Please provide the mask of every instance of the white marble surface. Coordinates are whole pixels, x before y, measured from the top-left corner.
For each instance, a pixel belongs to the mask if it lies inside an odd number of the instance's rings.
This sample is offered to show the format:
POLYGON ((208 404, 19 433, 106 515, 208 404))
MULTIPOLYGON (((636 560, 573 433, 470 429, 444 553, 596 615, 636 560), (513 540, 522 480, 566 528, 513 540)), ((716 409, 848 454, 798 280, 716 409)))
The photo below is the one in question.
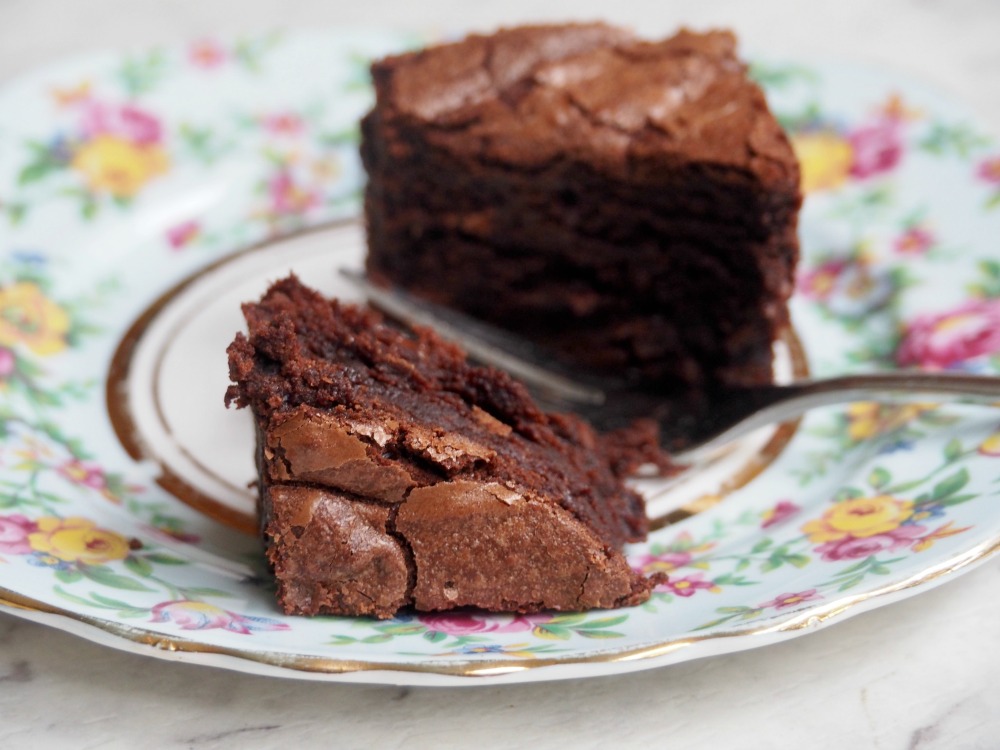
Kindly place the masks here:
MULTIPOLYGON (((117 652, 46 627, 3 615, 0 623, 0 748, 231 747, 528 747, 841 748, 889 750, 1000 749, 1000 559, 994 559, 973 572, 928 593, 777 646, 635 674, 576 682, 446 689, 412 689, 310 683, 257 677, 117 652)), ((447 28, 483 28, 530 19, 609 18, 655 34, 681 24, 733 26, 748 47, 791 56, 835 56, 882 63, 923 79, 970 103, 1000 133, 1000 3, 995 0, 898 0, 797 3, 779 0, 566 2, 513 0, 487 5, 452 0, 339 2, 321 0, 0 0, 0 81, 57 58, 96 49, 177 41, 213 32, 362 23, 447 28)))

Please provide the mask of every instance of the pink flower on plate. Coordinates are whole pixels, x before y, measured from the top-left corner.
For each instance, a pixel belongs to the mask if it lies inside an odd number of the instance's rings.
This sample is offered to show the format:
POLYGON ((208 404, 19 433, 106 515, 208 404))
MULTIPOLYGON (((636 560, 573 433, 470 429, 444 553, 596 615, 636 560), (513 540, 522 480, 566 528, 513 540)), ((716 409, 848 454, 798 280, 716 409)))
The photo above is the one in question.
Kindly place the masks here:
POLYGON ((897 363, 902 366, 917 365, 927 369, 938 370, 956 366, 965 360, 1000 352, 1000 299, 968 301, 947 312, 918 316, 906 326, 901 345, 896 353, 897 363))
POLYGON ((262 118, 261 122, 265 130, 272 134, 279 135, 296 135, 302 132, 303 128, 303 122, 300 116, 291 112, 286 112, 268 115, 262 118))
POLYGON ((789 607, 795 606, 804 602, 817 600, 823 598, 814 588, 809 590, 795 593, 784 593, 767 602, 758 605, 758 609, 774 608, 779 610, 789 607))
POLYGON ((160 623, 172 622, 184 630, 222 629, 239 634, 250 634, 256 631, 280 631, 289 630, 290 626, 275 619, 271 618, 242 615, 219 608, 207 603, 187 600, 174 600, 156 604, 151 611, 151 622, 160 623))
POLYGON ((188 55, 189 59, 193 65, 203 69, 212 69, 217 67, 224 63, 226 58, 226 53, 223 47, 215 41, 206 39, 195 42, 189 48, 188 55))
POLYGON ((552 614, 515 615, 507 622, 503 622, 499 617, 467 612, 443 612, 441 613, 428 613, 418 615, 417 619, 431 631, 439 632, 454 636, 472 635, 480 633, 506 633, 530 631, 537 625, 552 620, 552 614))
POLYGON ((0 517, 0 553, 16 555, 22 555, 31 553, 33 549, 30 544, 29 535, 39 530, 35 522, 20 514, 14 514, 0 517))
POLYGON ((194 220, 188 220, 171 227, 166 230, 166 238, 171 247, 175 249, 181 249, 195 240, 200 233, 200 225, 198 221, 194 220))
POLYGON ((268 188, 273 212, 278 215, 291 215, 304 213, 317 205, 320 200, 319 194, 315 191, 304 189, 298 184, 290 171, 282 169, 268 181, 268 188))
POLYGON ((915 226, 908 229, 896 238, 894 245, 895 252, 901 255, 914 256, 918 256, 924 254, 934 245, 935 239, 933 234, 925 228, 915 226))
POLYGON ((16 359, 14 353, 9 349, 5 347, 0 347, 0 379, 6 378, 15 372, 16 368, 16 359))
POLYGON ((903 152, 902 134, 899 121, 893 118, 887 118, 854 130, 847 137, 853 151, 853 157, 850 173, 855 178, 867 178, 893 169, 901 159, 903 152))
POLYGON ((991 184, 1000 186, 1000 154, 986 159, 979 163, 976 174, 981 179, 991 184))
POLYGON ((89 100, 84 106, 82 125, 86 140, 92 140, 101 136, 109 136, 116 137, 138 146, 149 146, 159 144, 162 139, 162 128, 158 119, 153 115, 133 105, 113 105, 89 100))
POLYGON ((800 295, 824 305, 833 315, 851 318, 861 317, 885 305, 896 291, 896 284, 891 273, 884 269, 874 267, 862 258, 842 258, 829 260, 800 276, 797 284, 800 295))
POLYGON ((100 491, 107 489, 107 480, 102 468, 95 464, 77 459, 71 459, 57 467, 56 472, 72 483, 100 491))
POLYGON ((883 533, 870 536, 860 537, 849 536, 840 540, 827 542, 816 547, 815 551, 819 553, 825 561, 831 562, 854 559, 860 559, 885 551, 892 551, 912 545, 927 530, 923 526, 912 524, 907 524, 883 533))
POLYGON ((706 590, 715 593, 719 593, 722 589, 712 581, 704 579, 702 573, 695 573, 695 574, 680 578, 671 577, 668 581, 659 588, 665 589, 678 596, 686 598, 693 596, 698 590, 706 590))
POLYGON ((765 529, 784 522, 801 511, 801 507, 789 500, 780 500, 774 507, 762 513, 762 521, 761 528, 765 529))
POLYGON ((851 261, 844 259, 828 260, 808 272, 801 273, 797 285, 799 293, 808 299, 823 301, 827 300, 834 292, 838 285, 838 281, 851 261))
POLYGON ((633 567, 642 574, 647 576, 654 573, 668 573, 687 565, 693 560, 693 555, 687 551, 668 551, 656 555, 644 554, 633 559, 633 567))

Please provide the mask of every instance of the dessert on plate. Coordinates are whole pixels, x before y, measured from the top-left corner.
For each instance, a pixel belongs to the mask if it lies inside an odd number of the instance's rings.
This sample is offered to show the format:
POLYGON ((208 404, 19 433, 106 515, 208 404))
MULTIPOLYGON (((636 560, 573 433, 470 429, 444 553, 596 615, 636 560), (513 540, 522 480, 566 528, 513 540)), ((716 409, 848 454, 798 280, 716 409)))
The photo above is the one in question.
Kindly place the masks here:
POLYGON ((578 417, 542 413, 521 385, 499 370, 471 365, 460 350, 426 329, 408 333, 386 324, 376 312, 326 299, 291 276, 273 285, 260 302, 243 305, 249 334, 239 334, 228 349, 232 381, 226 401, 253 410, 258 434, 259 510, 267 557, 276 577, 278 602, 287 613, 391 616, 404 606, 430 612, 468 606, 507 612, 607 608, 642 603, 659 579, 646 579, 631 569, 620 551, 624 543, 644 539, 647 525, 642 498, 624 485, 594 431, 578 417))
MULTIPOLYGON (((787 305, 797 253, 798 167, 788 141, 737 56, 732 34, 682 32, 654 43, 601 23, 516 28, 387 58, 372 65, 377 103, 362 123, 369 275, 521 333, 579 366, 669 391, 755 384, 772 378, 772 344, 788 320, 787 305)), ((577 417, 542 413, 522 386, 497 370, 471 365, 459 349, 426 330, 402 332, 371 311, 325 299, 291 276, 273 285, 260 302, 243 305, 249 329, 229 346, 231 385, 226 401, 252 409, 257 424, 260 522, 281 605, 287 613, 391 616, 404 606, 426 611, 468 607, 511 612, 618 607, 643 602, 660 578, 644 578, 628 568, 622 545, 644 539, 647 524, 642 498, 623 484, 623 474, 657 454, 641 428, 603 437, 577 417)))
POLYGON ((362 157, 369 176, 364 200, 369 246, 367 269, 371 277, 492 322, 547 346, 571 363, 669 391, 758 384, 772 379, 772 344, 788 322, 787 303, 798 253, 796 222, 801 201, 798 166, 789 142, 738 56, 734 36, 721 30, 700 34, 684 30, 663 41, 644 41, 623 30, 598 23, 514 28, 386 58, 372 65, 377 102, 362 123, 362 157))

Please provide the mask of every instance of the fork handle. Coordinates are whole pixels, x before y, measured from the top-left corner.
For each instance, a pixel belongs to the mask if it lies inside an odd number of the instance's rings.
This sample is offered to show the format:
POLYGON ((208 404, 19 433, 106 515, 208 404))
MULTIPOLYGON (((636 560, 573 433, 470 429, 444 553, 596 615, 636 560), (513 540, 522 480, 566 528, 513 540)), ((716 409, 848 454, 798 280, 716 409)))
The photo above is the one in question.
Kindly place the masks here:
MULTIPOLYGON (((719 446, 762 427, 791 420, 814 408, 855 401, 899 399, 901 393, 926 398, 962 398, 1000 402, 1000 378, 956 373, 889 372, 858 375, 849 375, 820 380, 795 382, 788 385, 752 388, 696 417, 692 435, 686 435, 684 444, 692 446, 674 456, 682 462, 697 453, 715 451, 719 446)), ((384 288, 373 283, 362 273, 341 268, 340 273, 356 286, 376 307, 409 324, 431 326, 444 336, 458 342, 474 357, 504 369, 531 386, 535 395, 544 397, 551 407, 573 409, 600 424, 600 416, 632 417, 653 416, 664 406, 662 397, 644 393, 617 393, 556 372, 550 357, 518 337, 452 310, 419 299, 398 288, 384 288), (621 411, 623 394, 630 403, 621 411)))
POLYGON ((795 419, 814 408, 861 401, 909 401, 929 399, 941 399, 1000 405, 1000 377, 954 373, 907 371, 848 375, 793 383, 761 390, 753 412, 737 423, 698 445, 677 454, 676 458, 683 462, 713 452, 723 445, 765 426, 795 419))
POLYGON ((814 406, 860 400, 877 400, 876 395, 897 397, 904 393, 919 396, 940 396, 967 397, 972 400, 1000 400, 1000 377, 948 372, 898 371, 843 376, 792 383, 787 387, 799 390, 803 396, 817 399, 814 406))

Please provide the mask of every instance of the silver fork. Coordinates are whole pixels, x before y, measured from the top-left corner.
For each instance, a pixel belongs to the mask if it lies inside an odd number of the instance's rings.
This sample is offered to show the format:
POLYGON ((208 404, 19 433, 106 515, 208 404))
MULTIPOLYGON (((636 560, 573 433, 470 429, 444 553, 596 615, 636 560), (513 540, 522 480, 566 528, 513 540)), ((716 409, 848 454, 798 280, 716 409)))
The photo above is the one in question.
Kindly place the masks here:
POLYGON ((719 399, 666 399, 660 394, 562 371, 545 353, 523 339, 455 311, 412 296, 401 289, 378 286, 358 271, 344 269, 340 271, 374 306, 406 324, 428 326, 462 346, 475 359, 505 370, 526 384, 544 407, 576 412, 602 430, 625 426, 638 418, 652 418, 660 425, 662 442, 678 463, 694 463, 709 457, 733 441, 760 428, 798 418, 813 408, 860 401, 898 402, 915 401, 959 401, 1000 406, 1000 377, 954 373, 934 373, 915 371, 880 372, 792 382, 788 384, 726 390, 719 399))

